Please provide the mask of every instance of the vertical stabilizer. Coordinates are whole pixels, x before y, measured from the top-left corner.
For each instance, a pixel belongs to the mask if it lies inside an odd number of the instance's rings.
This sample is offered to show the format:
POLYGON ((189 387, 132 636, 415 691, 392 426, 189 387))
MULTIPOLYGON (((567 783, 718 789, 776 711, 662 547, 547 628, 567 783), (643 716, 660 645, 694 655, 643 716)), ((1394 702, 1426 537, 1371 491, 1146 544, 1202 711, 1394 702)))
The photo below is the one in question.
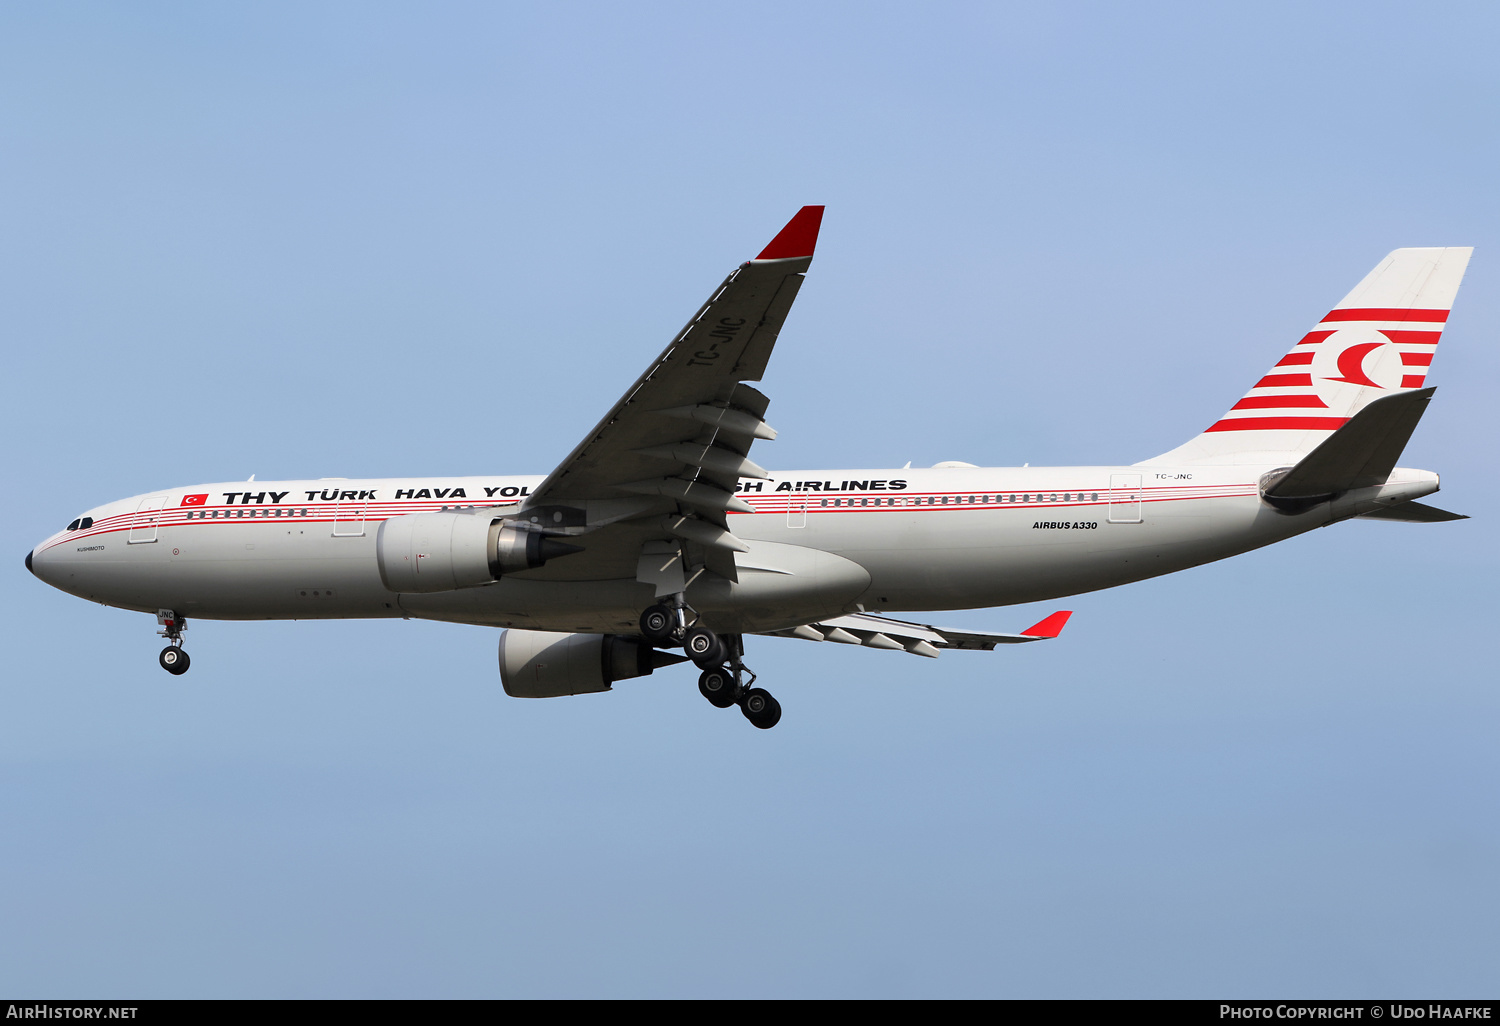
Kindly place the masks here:
POLYGON ((1404 391, 1422 388, 1472 250, 1468 247, 1399 249, 1392 252, 1307 334, 1219 420, 1187 443, 1141 465, 1296 463, 1372 401, 1404 391))

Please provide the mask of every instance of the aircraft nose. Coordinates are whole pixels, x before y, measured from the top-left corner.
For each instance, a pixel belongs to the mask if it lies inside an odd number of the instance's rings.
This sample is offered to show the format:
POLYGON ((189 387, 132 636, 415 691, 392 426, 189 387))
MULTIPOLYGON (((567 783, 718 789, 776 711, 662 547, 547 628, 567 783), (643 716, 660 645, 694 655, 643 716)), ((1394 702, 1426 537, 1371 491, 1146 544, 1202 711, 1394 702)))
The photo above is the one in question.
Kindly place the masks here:
POLYGON ((57 587, 56 574, 51 572, 57 568, 57 560, 39 545, 28 552, 25 560, 26 568, 34 576, 45 583, 57 587))

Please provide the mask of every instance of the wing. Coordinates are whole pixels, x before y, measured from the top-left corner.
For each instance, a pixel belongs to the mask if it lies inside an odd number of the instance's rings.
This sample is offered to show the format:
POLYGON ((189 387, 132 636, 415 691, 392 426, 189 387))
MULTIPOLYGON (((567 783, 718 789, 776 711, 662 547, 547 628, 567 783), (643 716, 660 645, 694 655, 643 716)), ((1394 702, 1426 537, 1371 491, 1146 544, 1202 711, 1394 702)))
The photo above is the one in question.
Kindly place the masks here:
POLYGON ((763 418, 769 399, 743 382, 759 380, 812 259, 824 207, 804 206, 756 258, 737 267, 626 393, 528 499, 520 514, 580 540, 584 551, 528 575, 549 578, 597 579, 636 575, 643 545, 666 540, 683 547, 687 562, 736 580, 734 553, 748 548, 728 531, 726 511, 751 511, 734 493, 740 477, 767 478, 766 472, 747 457, 754 440, 776 437, 763 418))
POLYGON ((867 614, 849 615, 777 632, 772 632, 773 636, 795 637, 815 641, 828 641, 891 650, 904 650, 912 654, 936 658, 942 649, 957 649, 991 651, 996 645, 1022 643, 1054 638, 1059 636, 1072 611, 1058 611, 1019 634, 958 630, 908 622, 867 614))

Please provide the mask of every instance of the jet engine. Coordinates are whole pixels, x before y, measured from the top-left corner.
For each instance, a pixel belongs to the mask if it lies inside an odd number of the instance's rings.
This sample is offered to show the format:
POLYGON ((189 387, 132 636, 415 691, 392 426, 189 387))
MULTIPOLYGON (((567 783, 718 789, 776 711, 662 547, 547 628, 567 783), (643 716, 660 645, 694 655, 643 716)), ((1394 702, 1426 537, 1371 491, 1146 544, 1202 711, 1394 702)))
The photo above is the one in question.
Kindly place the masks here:
POLYGON ((386 520, 378 530, 376 547, 379 570, 384 585, 393 592, 416 593, 448 591, 491 583, 503 575, 540 567, 550 559, 583 549, 507 520, 462 512, 416 513, 386 520))
POLYGON ((651 674, 657 668, 685 661, 685 657, 654 648, 640 639, 603 634, 564 633, 511 629, 501 633, 499 644, 499 668, 505 692, 513 697, 534 698, 558 697, 609 690, 615 681, 651 674))

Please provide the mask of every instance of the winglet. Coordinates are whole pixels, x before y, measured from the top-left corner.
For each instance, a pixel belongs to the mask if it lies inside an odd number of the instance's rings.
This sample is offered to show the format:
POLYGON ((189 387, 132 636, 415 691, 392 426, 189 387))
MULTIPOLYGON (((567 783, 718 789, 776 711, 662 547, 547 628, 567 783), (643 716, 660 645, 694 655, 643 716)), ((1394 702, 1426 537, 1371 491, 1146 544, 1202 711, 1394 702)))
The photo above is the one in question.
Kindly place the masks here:
POLYGON ((1068 611, 1059 611, 1050 615, 1021 633, 1026 636, 1037 638, 1055 638, 1060 634, 1072 613, 1068 611))
POLYGON ((758 260, 785 259, 812 256, 814 251, 825 207, 820 206, 803 206, 756 258, 758 260))

